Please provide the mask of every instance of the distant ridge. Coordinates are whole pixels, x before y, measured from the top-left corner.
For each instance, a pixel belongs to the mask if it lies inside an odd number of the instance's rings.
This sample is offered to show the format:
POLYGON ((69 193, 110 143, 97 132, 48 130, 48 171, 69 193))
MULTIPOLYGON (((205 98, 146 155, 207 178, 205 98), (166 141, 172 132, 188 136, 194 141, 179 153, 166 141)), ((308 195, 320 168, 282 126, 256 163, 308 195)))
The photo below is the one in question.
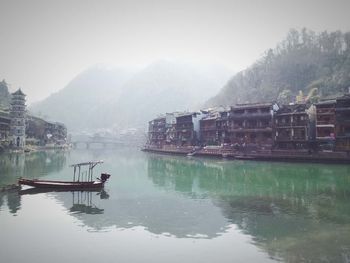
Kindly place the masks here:
POLYGON ((121 69, 108 70, 101 67, 93 67, 83 72, 76 77, 63 89, 44 100, 30 107, 30 111, 37 115, 63 122, 67 125, 69 130, 80 131, 114 127, 115 129, 132 128, 145 128, 149 119, 160 113, 178 110, 191 109, 198 107, 205 101, 216 94, 227 81, 232 72, 221 66, 199 66, 162 60, 153 63, 141 70, 131 72, 121 69))
POLYGON ((70 128, 83 129, 94 122, 96 118, 102 118, 105 116, 95 116, 94 113, 98 107, 107 103, 114 97, 118 97, 121 92, 123 84, 132 76, 132 72, 119 68, 111 70, 112 69, 107 69, 100 67, 92 67, 84 71, 71 80, 66 87, 42 101, 34 104, 29 109, 33 114, 46 119, 59 121, 65 123, 70 128))

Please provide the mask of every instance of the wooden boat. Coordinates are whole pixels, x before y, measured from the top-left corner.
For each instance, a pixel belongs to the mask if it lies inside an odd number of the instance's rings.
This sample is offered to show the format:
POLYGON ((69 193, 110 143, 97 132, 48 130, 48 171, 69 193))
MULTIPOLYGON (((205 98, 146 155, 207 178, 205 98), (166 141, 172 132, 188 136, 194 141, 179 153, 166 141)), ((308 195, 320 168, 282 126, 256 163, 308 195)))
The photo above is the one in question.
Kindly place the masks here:
POLYGON ((50 180, 30 179, 20 178, 18 181, 19 185, 24 185, 39 188, 51 189, 62 190, 71 190, 69 191, 78 190, 88 190, 99 189, 103 188, 105 183, 109 178, 111 174, 102 173, 99 179, 98 177, 97 180, 92 180, 93 176, 93 168, 98 164, 103 163, 103 161, 89 161, 91 162, 80 163, 71 165, 74 169, 73 181, 62 181, 50 180), (88 166, 88 173, 81 173, 81 167, 88 166))
POLYGON ((193 152, 187 153, 187 157, 191 157, 195 155, 196 153, 194 150, 193 152))
POLYGON ((256 158, 254 156, 242 155, 238 155, 234 156, 235 159, 244 160, 253 160, 256 158))
POLYGON ((59 189, 76 190, 85 190, 98 188, 102 188, 105 182, 99 181, 86 182, 60 181, 41 180, 37 179, 28 179, 20 178, 18 181, 20 185, 24 185, 41 188, 55 188, 59 189))

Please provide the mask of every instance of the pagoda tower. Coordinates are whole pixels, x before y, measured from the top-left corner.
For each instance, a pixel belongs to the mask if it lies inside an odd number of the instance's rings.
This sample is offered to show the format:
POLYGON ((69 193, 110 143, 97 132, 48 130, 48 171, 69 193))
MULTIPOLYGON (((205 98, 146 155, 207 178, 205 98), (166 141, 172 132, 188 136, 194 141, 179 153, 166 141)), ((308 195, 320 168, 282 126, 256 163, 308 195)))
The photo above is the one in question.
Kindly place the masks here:
POLYGON ((11 94, 10 113, 11 122, 10 125, 10 138, 11 142, 10 142, 13 148, 20 148, 18 149, 24 148, 25 144, 25 132, 26 124, 25 126, 26 114, 26 107, 25 103, 26 101, 25 99, 26 95, 20 90, 22 89, 18 89, 17 91, 11 94))

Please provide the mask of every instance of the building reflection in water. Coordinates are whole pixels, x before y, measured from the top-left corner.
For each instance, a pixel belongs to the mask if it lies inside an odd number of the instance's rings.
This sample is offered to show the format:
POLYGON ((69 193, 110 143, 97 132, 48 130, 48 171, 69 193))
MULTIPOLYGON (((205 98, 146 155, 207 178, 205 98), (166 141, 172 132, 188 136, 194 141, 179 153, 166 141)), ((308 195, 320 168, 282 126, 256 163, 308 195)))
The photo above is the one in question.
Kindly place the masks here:
MULTIPOLYGON (((0 189, 5 186, 16 184, 19 177, 35 178, 39 178, 48 174, 62 170, 66 165, 66 157, 67 153, 63 151, 42 151, 44 152, 22 153, 15 153, 1 154, 0 163, 0 189)), ((10 212, 15 216, 21 207, 21 197, 17 189, 14 190, 0 191, 0 212, 5 202, 5 201, 10 212)))
POLYGON ((61 151, 41 151, 43 152, 21 153, 16 153, 2 154, 0 160, 0 186, 3 186, 17 183, 17 179, 20 177, 34 178, 38 178, 47 175, 51 173, 55 173, 60 171, 66 166, 67 152, 61 151))
POLYGON ((6 199, 9 212, 15 215, 20 210, 21 206, 21 196, 26 195, 32 195, 45 193, 49 193, 54 194, 56 198, 65 200, 69 194, 71 197, 71 203, 69 209, 68 209, 70 213, 100 214, 103 214, 104 210, 99 208, 95 205, 94 201, 95 195, 101 199, 108 199, 109 197, 108 193, 104 190, 96 191, 64 191, 56 192, 49 189, 43 189, 29 188, 24 190, 12 190, 4 191, 0 192, 0 212, 2 207, 5 203, 4 200, 6 199))
POLYGON ((20 210, 21 206, 21 198, 19 194, 17 188, 16 190, 0 191, 0 213, 4 208, 6 202, 8 208, 10 213, 14 215, 17 215, 17 212, 20 210))
POLYGON ((164 156, 150 156, 148 164, 148 175, 154 184, 161 188, 180 193, 190 198, 208 198, 212 200, 214 205, 220 208, 223 216, 227 219, 230 224, 234 224, 246 234, 252 236, 254 244, 265 250, 273 258, 282 258, 288 261, 318 261, 323 258, 330 262, 341 262, 350 257, 350 166, 333 166, 305 164, 270 163, 237 161, 223 162, 200 159, 171 158, 164 156))
POLYGON ((129 229, 138 226, 143 226, 145 229, 154 234, 165 234, 181 238, 191 237, 194 238, 212 238, 219 235, 219 232, 225 231, 221 228, 228 224, 226 220, 222 217, 218 209, 212 205, 210 201, 203 201, 199 203, 194 200, 185 198, 171 197, 165 195, 153 196, 125 197, 121 196, 106 200, 105 198, 106 194, 102 193, 98 196, 92 194, 92 200, 103 212, 103 214, 91 213, 76 213, 75 208, 86 209, 80 206, 79 202, 71 208, 66 194, 59 193, 55 193, 55 198, 66 207, 70 213, 86 226, 96 231, 105 231, 112 228, 123 229, 129 229))

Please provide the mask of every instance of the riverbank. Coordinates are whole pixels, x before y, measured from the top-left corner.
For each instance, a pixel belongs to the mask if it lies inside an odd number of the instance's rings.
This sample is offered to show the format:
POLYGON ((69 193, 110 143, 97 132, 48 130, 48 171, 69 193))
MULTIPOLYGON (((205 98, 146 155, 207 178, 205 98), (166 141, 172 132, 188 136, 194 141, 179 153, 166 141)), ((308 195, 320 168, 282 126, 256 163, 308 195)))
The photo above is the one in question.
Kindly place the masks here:
POLYGON ((334 152, 330 151, 314 152, 305 151, 275 150, 265 150, 245 152, 218 146, 205 147, 185 146, 167 146, 162 148, 150 146, 144 146, 141 151, 147 152, 151 152, 163 154, 173 154, 187 156, 195 156, 208 157, 221 158, 245 160, 272 161, 302 162, 334 163, 339 163, 350 164, 350 154, 345 152, 334 152))
POLYGON ((28 145, 21 149, 17 149, 6 147, 4 147, 0 148, 0 153, 6 153, 4 152, 14 153, 33 152, 39 151, 54 150, 67 150, 71 149, 71 145, 66 144, 64 145, 50 145, 40 146, 32 145, 28 145))

